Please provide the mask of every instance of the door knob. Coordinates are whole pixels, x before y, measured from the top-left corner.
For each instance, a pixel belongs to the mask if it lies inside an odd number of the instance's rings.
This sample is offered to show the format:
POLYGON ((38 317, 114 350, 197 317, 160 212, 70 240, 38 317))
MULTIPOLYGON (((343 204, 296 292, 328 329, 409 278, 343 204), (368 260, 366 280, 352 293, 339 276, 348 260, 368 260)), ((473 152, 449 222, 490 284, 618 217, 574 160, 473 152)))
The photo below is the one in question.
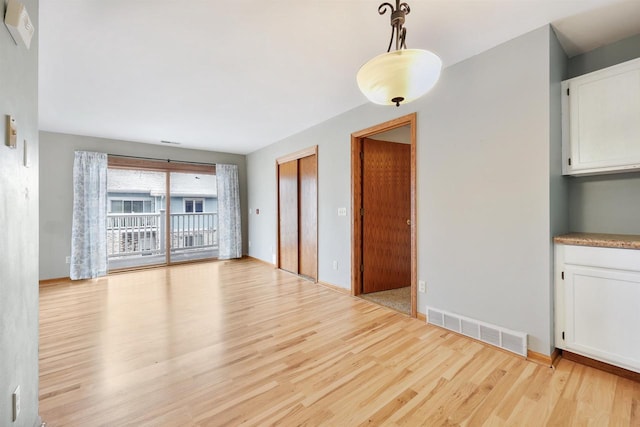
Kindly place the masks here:
POLYGON ((410 226, 411 224, 411 220, 409 219, 406 221, 408 223, 406 224, 410 226))

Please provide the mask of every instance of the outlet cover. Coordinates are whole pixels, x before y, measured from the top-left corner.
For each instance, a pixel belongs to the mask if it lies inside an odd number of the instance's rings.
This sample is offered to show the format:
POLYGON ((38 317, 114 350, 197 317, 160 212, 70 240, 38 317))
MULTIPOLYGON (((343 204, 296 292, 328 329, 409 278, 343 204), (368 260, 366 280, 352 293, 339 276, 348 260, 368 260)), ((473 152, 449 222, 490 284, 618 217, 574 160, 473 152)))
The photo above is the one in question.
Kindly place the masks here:
POLYGON ((335 260, 333 262, 333 268, 334 270, 338 270, 338 262, 339 261, 335 260))
POLYGON ((418 283, 418 288, 419 292, 424 293, 426 290, 426 285, 425 281, 420 280, 418 283))

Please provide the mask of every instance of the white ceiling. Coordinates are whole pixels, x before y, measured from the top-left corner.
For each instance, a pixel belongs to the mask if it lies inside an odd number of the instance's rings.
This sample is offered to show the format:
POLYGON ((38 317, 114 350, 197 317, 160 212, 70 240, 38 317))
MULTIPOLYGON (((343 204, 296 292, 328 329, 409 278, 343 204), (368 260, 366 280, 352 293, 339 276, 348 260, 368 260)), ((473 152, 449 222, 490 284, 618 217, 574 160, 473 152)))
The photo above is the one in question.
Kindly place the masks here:
MULTIPOLYGON (((390 34, 389 16, 376 13, 379 1, 335 0, 238 0, 225 2, 213 0, 40 0, 40 64, 39 109, 41 130, 151 143, 163 140, 180 142, 183 147, 247 154, 367 102, 355 83, 356 72, 365 61, 386 50, 390 34)), ((548 23, 553 23, 567 52, 572 56, 640 32, 640 1, 590 0, 408 0, 411 10, 406 21, 408 47, 433 50, 449 66, 548 23)))

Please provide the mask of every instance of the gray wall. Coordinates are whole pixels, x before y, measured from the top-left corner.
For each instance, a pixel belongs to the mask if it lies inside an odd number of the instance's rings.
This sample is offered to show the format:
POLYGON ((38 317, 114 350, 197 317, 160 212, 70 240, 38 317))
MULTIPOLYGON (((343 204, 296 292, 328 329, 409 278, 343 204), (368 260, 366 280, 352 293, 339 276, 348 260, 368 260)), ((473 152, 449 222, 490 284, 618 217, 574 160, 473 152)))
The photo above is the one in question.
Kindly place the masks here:
MULTIPOLYGON (((569 177, 569 203, 570 231, 627 234, 640 234, 640 173, 620 173, 622 174, 604 175, 588 177, 569 177)), ((569 59, 569 77, 573 77, 604 68, 623 62, 640 57, 640 34, 569 59)))
POLYGON ((569 59, 566 78, 571 78, 591 72, 636 58, 640 56, 640 34, 638 34, 619 41, 593 50, 584 54, 575 56, 569 59))
MULTIPOLYGON (((39 5, 37 0, 22 0, 36 29, 29 51, 22 44, 16 45, 4 24, 0 24, 0 234, 0 321, 0 426, 33 426, 38 424, 38 219, 38 83, 37 79, 38 59, 38 11, 39 5), (5 114, 15 116, 18 127, 18 147, 14 151, 5 145, 5 114), (16 424, 12 422, 11 395, 18 384, 21 390, 21 412, 16 424), (23 167, 23 140, 28 140, 30 168, 23 167)), ((0 17, 5 16, 5 1, 0 3, 0 17)))
POLYGON ((69 265, 65 263, 65 257, 70 255, 71 227, 73 199, 72 194, 72 178, 74 151, 80 150, 106 152, 110 154, 114 154, 186 161, 237 164, 239 169, 241 207, 243 226, 243 251, 247 253, 247 186, 245 156, 241 155, 194 150, 74 135, 45 132, 40 132, 40 158, 47 159, 40 164, 40 186, 41 190, 40 205, 40 280, 69 276, 69 265))
POLYGON ((571 231, 622 234, 633 234, 640 235, 640 174, 634 173, 628 173, 576 178, 570 178, 570 227, 571 231))
POLYGON ((418 115, 417 136, 418 278, 427 282, 427 294, 418 294, 418 311, 424 313, 427 305, 530 334, 529 345, 532 350, 549 355, 552 346, 551 260, 551 145, 560 144, 557 135, 551 137, 551 114, 552 104, 550 88, 551 74, 550 55, 552 33, 548 25, 444 70, 440 81, 432 92, 418 101, 396 108, 366 104, 247 156, 249 191, 249 208, 255 211, 249 215, 250 255, 271 262, 276 243, 276 205, 275 158, 315 144, 319 145, 319 280, 344 288, 350 289, 350 133, 416 111, 418 115), (348 207, 348 217, 337 217, 338 207, 348 207), (338 271, 332 269, 332 260, 338 261, 338 271))

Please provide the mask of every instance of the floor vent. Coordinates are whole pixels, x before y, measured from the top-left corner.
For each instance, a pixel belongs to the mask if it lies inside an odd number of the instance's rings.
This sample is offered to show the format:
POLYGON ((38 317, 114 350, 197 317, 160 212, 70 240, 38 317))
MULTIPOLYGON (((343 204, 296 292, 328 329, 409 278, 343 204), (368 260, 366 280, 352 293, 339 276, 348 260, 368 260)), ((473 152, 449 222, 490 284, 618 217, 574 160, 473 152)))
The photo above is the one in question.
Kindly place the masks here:
POLYGON ((527 334, 510 330, 465 317, 450 313, 445 311, 427 307, 427 322, 462 334, 470 337, 526 357, 527 355, 527 334))

